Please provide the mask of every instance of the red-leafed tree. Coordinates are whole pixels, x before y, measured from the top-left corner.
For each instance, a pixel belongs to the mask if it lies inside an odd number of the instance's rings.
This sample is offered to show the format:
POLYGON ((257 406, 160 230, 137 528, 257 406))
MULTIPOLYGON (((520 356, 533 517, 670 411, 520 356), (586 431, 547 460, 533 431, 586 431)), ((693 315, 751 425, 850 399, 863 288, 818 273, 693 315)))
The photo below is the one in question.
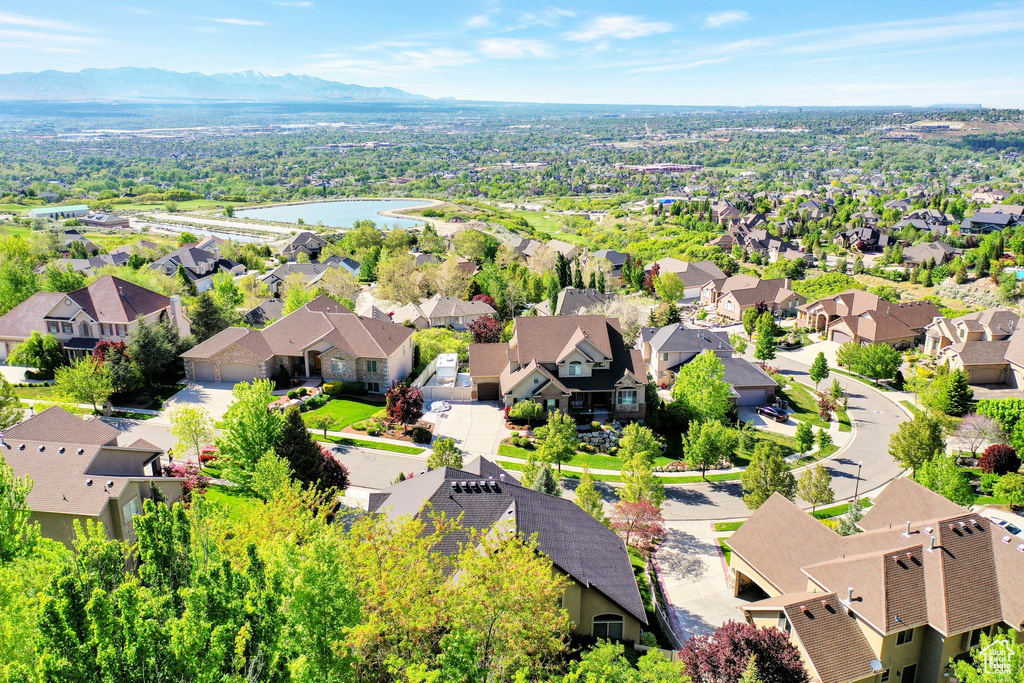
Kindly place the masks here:
POLYGON ((487 304, 496 310, 497 308, 495 301, 492 297, 486 294, 478 294, 472 297, 472 301, 479 301, 483 302, 487 304))
POLYGON ((729 621, 710 635, 695 635, 688 641, 680 653, 688 675, 694 683, 730 683, 741 680, 751 657, 756 657, 757 680, 763 683, 808 683, 809 678, 803 666, 799 652, 790 642, 787 634, 774 627, 757 628, 751 624, 729 621))
POLYGON ((387 392, 386 397, 387 414, 391 421, 400 423, 404 426, 417 422, 423 416, 423 396, 421 390, 403 382, 395 385, 387 392))
POLYGON ((823 391, 817 394, 816 399, 819 412, 819 416, 822 420, 831 421, 833 416, 836 412, 838 407, 836 399, 828 392, 823 391))
POLYGON ((205 494, 210 481, 210 477, 202 473, 200 467, 194 463, 186 463, 178 461, 163 466, 163 476, 181 478, 185 480, 182 485, 182 502, 191 503, 193 493, 205 494))
POLYGON ((1014 448, 1004 444, 992 444, 984 451, 980 460, 980 466, 983 473, 994 473, 1001 476, 1011 472, 1017 472, 1021 465, 1021 460, 1014 448))
POLYGON ((614 507, 610 520, 611 528, 622 536, 627 546, 632 546, 645 553, 650 553, 665 535, 664 519, 659 508, 648 500, 642 499, 637 502, 621 501, 614 507))
POLYGON ((468 325, 468 329, 472 334, 474 343, 498 343, 501 339, 502 326, 500 322, 492 316, 483 316, 471 321, 468 325))
POLYGON ((660 273, 660 265, 657 263, 653 263, 643 280, 643 289, 649 293, 653 293, 655 290, 655 283, 660 273))
POLYGON ((348 468, 336 459, 331 450, 322 443, 318 443, 319 447, 324 459, 321 472, 319 483, 321 489, 334 488, 343 491, 348 488, 350 480, 348 468))
POLYGON ((101 340, 96 346, 93 351, 93 359, 102 364, 109 353, 113 353, 118 355, 128 357, 126 342, 114 342, 107 340, 101 340))

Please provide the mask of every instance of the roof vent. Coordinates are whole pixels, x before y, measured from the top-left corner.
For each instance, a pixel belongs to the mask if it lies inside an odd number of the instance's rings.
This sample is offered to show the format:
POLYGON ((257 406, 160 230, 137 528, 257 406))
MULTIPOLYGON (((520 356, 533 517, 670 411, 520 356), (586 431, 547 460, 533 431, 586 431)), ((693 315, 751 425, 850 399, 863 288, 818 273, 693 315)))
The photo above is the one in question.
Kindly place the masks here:
POLYGON ((1024 543, 1020 544, 1019 544, 1016 549, 1020 552, 1024 553, 1024 543))
POLYGON ((459 483, 457 481, 453 481, 452 483, 451 481, 451 487, 453 491, 459 491, 460 489, 459 483))
POLYGON ((827 608, 828 606, 828 601, 827 599, 823 599, 819 602, 821 602, 822 606, 827 608))
POLYGON ((62 446, 58 448, 58 453, 59 453, 63 454, 65 451, 65 447, 62 446))
POLYGON ((93 481, 91 478, 86 480, 86 485, 88 486, 92 486, 93 482, 93 481))
POLYGON ((79 448, 77 451, 77 454, 80 455, 84 454, 84 450, 83 448, 79 448))
POLYGON ((1008 544, 1011 542, 1011 536, 1007 536, 1009 535, 1002 537, 1002 542, 1008 544))
POLYGON ((805 603, 804 605, 800 605, 800 610, 806 614, 810 614, 810 612, 809 608, 805 603))
POLYGON ((911 520, 908 520, 906 524, 906 532, 903 534, 908 537, 909 537, 911 533, 911 524, 912 524, 911 520))
POLYGON ((106 482, 106 487, 108 488, 112 488, 114 484, 113 480, 108 480, 107 484, 106 482))
POLYGON ((933 534, 930 538, 929 546, 927 550, 932 551, 934 551, 935 547, 936 540, 934 535, 933 534))
POLYGON ((927 527, 925 527, 924 532, 928 534, 932 534, 933 531, 933 527, 929 526, 927 527))
POLYGON ((40 452, 44 452, 45 450, 45 446, 43 445, 39 445, 38 447, 38 451, 40 452))
POLYGON ((967 527, 967 525, 965 521, 961 520, 959 523, 960 528, 963 529, 967 527))
POLYGON ((23 451, 25 448, 25 444, 21 444, 18 446, 18 450, 23 451))

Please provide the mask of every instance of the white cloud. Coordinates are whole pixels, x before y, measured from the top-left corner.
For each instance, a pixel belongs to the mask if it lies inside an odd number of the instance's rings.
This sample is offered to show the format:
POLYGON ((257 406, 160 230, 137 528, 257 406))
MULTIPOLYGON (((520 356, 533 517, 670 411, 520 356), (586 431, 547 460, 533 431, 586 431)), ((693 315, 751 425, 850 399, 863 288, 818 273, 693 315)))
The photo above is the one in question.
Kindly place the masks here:
POLYGON ((489 26, 492 22, 490 17, 485 14, 480 14, 469 18, 466 22, 466 26, 470 28, 481 28, 489 26))
POLYGON ((519 29, 539 25, 549 27, 553 27, 563 19, 577 16, 576 12, 556 7, 551 7, 546 9, 534 12, 520 12, 517 17, 517 24, 513 27, 519 29))
POLYGON ((407 50, 389 55, 385 58, 377 59, 356 59, 348 58, 339 53, 330 53, 316 56, 320 61, 310 65, 307 70, 316 75, 324 75, 345 74, 349 76, 374 77, 429 71, 436 69, 462 66, 478 61, 474 55, 467 51, 448 48, 434 48, 426 50, 407 50))
POLYGON ((288 7, 307 8, 311 8, 315 5, 313 2, 306 0, 299 0, 293 1, 280 0, 272 3, 279 6, 288 7))
POLYGON ((63 35, 45 32, 11 29, 0 29, 0 37, 11 38, 34 41, 38 41, 42 44, 53 43, 92 43, 97 41, 92 37, 72 35, 63 35))
POLYGON ((730 10, 709 15, 705 18, 704 25, 705 28, 717 28, 731 24, 750 20, 749 14, 745 11, 739 10, 730 10))
POLYGON ((82 28, 71 24, 35 17, 4 12, 0 12, 0 25, 9 25, 43 29, 59 31, 74 32, 85 32, 82 28))
POLYGON ((528 39, 498 38, 492 38, 480 41, 479 46, 480 52, 488 57, 499 59, 533 57, 543 58, 552 56, 550 48, 544 41, 528 39))
POLYGON ((678 63, 664 64, 638 68, 630 70, 628 73, 651 73, 682 70, 685 70, 728 61, 726 56, 721 58, 696 60, 688 63, 678 63))
POLYGON ((56 53, 81 53, 81 50, 73 48, 64 48, 49 46, 40 46, 38 42, 23 43, 11 42, 0 42, 0 48, 8 49, 42 51, 56 53))
POLYGON ((568 33, 564 36, 568 40, 580 42, 589 42, 606 38, 631 39, 671 31, 673 26, 667 22, 657 21, 647 21, 640 17, 627 15, 606 15, 595 18, 580 30, 568 33))
POLYGON ((228 18, 212 18, 209 20, 219 23, 241 26, 267 26, 269 22, 243 19, 241 18, 230 17, 228 18))

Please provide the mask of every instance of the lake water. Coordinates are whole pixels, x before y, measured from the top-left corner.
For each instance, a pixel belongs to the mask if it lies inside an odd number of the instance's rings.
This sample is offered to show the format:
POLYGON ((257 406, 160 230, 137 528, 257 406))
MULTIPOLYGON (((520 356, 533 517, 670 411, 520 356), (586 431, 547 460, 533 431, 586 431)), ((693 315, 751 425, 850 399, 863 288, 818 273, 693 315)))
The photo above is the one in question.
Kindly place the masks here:
POLYGON ((380 216, 380 211, 427 206, 431 202, 422 200, 353 200, 304 203, 238 210, 235 215, 242 218, 294 223, 301 219, 308 225, 322 224, 326 226, 342 228, 351 227, 357 220, 372 220, 381 228, 410 228, 422 225, 421 221, 380 216))

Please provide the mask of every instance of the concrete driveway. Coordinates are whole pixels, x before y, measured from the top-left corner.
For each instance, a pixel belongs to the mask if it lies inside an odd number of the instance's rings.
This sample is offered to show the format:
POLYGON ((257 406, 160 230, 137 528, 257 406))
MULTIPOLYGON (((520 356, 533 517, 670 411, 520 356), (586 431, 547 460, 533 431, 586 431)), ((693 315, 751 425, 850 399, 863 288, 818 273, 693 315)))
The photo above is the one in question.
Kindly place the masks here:
POLYGON ((500 442, 509 435, 509 430, 505 429, 503 409, 495 402, 451 402, 451 410, 440 413, 426 413, 423 419, 435 423, 435 436, 452 437, 464 452, 474 455, 492 456, 496 454, 500 442))
POLYGON ((192 382, 164 402, 164 414, 177 405, 197 405, 205 408, 214 422, 221 420, 232 400, 232 390, 235 384, 231 382, 192 382))

